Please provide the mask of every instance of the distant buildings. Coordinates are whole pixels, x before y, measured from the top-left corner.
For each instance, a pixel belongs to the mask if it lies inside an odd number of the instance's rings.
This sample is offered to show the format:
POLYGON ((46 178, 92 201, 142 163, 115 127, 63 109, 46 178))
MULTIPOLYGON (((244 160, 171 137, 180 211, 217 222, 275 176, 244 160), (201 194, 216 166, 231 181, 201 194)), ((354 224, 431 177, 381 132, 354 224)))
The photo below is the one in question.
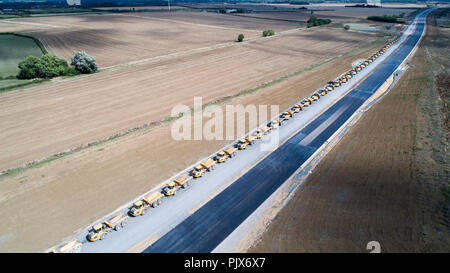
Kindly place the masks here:
POLYGON ((81 4, 81 0, 66 0, 68 5, 70 6, 74 6, 76 5, 80 6, 81 4))

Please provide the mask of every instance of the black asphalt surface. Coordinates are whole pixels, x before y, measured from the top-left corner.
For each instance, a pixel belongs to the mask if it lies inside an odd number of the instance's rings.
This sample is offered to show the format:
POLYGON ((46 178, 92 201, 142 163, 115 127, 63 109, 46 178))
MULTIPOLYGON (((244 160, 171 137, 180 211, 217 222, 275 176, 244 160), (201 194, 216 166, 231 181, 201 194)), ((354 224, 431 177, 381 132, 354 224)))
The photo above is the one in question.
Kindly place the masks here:
POLYGON ((142 252, 147 253, 178 253, 182 252, 197 253, 207 253, 212 251, 296 171, 313 153, 339 129, 352 115, 388 78, 398 67, 413 49, 419 40, 424 29, 425 18, 430 9, 418 15, 419 21, 413 34, 367 78, 340 100, 303 129, 295 135, 219 194, 169 232, 142 252))

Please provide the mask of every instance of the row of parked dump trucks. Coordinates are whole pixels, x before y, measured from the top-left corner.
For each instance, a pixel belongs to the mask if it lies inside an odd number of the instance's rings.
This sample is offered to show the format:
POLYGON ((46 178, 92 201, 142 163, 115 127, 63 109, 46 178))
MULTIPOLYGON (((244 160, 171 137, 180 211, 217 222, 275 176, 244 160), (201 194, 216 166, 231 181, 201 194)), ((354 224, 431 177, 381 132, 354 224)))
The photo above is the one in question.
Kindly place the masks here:
MULTIPOLYGON (((385 52, 391 46, 400 39, 397 38, 386 45, 366 60, 333 81, 328 82, 324 87, 315 92, 310 96, 304 99, 299 103, 292 106, 289 110, 284 112, 277 118, 271 121, 265 126, 256 130, 228 148, 220 152, 213 157, 208 159, 196 166, 188 173, 184 174, 167 184, 159 191, 151 193, 135 203, 129 208, 128 215, 121 212, 104 221, 93 226, 87 236, 87 240, 93 242, 105 239, 108 233, 119 230, 125 227, 128 217, 135 217, 145 215, 150 207, 154 208, 162 204, 163 197, 174 196, 180 189, 184 189, 190 186, 193 179, 197 179, 203 176, 206 172, 210 172, 214 170, 216 164, 225 163, 228 159, 236 156, 238 150, 245 150, 249 145, 253 145, 256 141, 261 138, 272 130, 277 129, 284 122, 290 119, 295 113, 299 113, 304 108, 310 105, 349 80, 363 69, 369 65, 385 52)), ((82 244, 76 238, 58 247, 57 251, 51 248, 50 252, 78 252, 82 244)))

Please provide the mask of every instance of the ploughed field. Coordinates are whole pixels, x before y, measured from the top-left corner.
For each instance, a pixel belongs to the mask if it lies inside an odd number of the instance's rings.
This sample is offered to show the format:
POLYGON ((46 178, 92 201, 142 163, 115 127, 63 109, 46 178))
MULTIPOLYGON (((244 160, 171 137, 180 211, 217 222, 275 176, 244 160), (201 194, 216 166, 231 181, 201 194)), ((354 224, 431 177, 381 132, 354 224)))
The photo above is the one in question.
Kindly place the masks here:
MULTIPOLYGON (((247 43, 230 43, 227 47, 218 48, 212 46, 195 53, 178 48, 179 52, 170 59, 158 58, 136 65, 119 67, 91 75, 56 81, 28 89, 8 92, 0 96, 0 151, 0 170, 16 167, 74 147, 108 137, 122 131, 167 117, 174 105, 181 104, 192 106, 194 96, 202 96, 204 104, 245 90, 288 74, 308 67, 357 48, 378 38, 372 35, 348 32, 338 29, 318 28, 291 32, 275 37, 254 40, 247 43)), ((110 40, 111 47, 105 49, 97 40, 90 45, 103 53, 103 56, 119 54, 121 46, 110 40)), ((177 35, 172 35, 174 47, 185 44, 192 46, 190 42, 176 40, 177 35)), ((142 42, 142 48, 160 47, 155 39, 153 43, 142 42)), ((66 24, 72 17, 65 19, 61 17, 57 18, 52 17, 47 20, 61 20, 61 24, 66 24)), ((123 16, 123 24, 127 24, 128 17, 123 16)), ((137 56, 141 51, 131 50, 137 56)), ((104 22, 103 14, 98 21, 104 22)), ((121 40, 121 34, 114 39, 121 40)), ((156 23, 149 20, 151 26, 156 23)), ((165 54, 161 47, 160 54, 165 54)), ((211 28, 205 27, 207 33, 211 28)), ((166 22, 158 22, 165 26, 166 22)))

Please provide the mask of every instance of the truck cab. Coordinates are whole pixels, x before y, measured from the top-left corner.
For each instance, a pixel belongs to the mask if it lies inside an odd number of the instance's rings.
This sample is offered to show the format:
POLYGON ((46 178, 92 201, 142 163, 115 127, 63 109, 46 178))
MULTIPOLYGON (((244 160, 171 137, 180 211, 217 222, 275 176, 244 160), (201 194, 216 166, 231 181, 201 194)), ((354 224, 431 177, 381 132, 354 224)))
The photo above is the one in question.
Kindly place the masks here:
POLYGON ((275 120, 271 121, 268 125, 271 129, 275 129, 280 128, 278 127, 282 124, 281 123, 279 120, 275 120))
POLYGON ((177 189, 177 184, 175 182, 171 182, 167 184, 162 190, 164 194, 164 195, 169 196, 175 195, 178 188, 177 189))
POLYGON ((228 157, 228 155, 223 151, 220 152, 216 155, 215 160, 219 163, 221 163, 225 162, 228 157))
POLYGON ((287 112, 285 112, 280 115, 280 119, 283 121, 285 120, 289 120, 291 117, 291 115, 287 112))
POLYGON ((141 199, 140 201, 135 202, 129 212, 130 215, 135 217, 141 215, 145 215, 146 213, 146 208, 144 203, 141 199))
POLYGON ((256 132, 255 133, 255 137, 258 139, 263 138, 261 137, 265 134, 265 130, 261 128, 259 130, 258 128, 256 132))
POLYGON ((100 223, 98 224, 93 226, 87 237, 88 240, 92 242, 94 242, 98 240, 103 240, 106 236, 106 231, 103 229, 105 228, 104 224, 100 223))
POLYGON ((296 113, 300 112, 301 108, 298 104, 293 106, 292 105, 291 110, 295 113, 296 113))
POLYGON ((200 177, 204 174, 205 170, 201 165, 196 166, 191 172, 191 174, 194 178, 198 178, 200 177))
POLYGON ((241 139, 237 144, 237 146, 239 150, 243 150, 247 148, 245 147, 247 147, 248 143, 245 139, 241 139))

